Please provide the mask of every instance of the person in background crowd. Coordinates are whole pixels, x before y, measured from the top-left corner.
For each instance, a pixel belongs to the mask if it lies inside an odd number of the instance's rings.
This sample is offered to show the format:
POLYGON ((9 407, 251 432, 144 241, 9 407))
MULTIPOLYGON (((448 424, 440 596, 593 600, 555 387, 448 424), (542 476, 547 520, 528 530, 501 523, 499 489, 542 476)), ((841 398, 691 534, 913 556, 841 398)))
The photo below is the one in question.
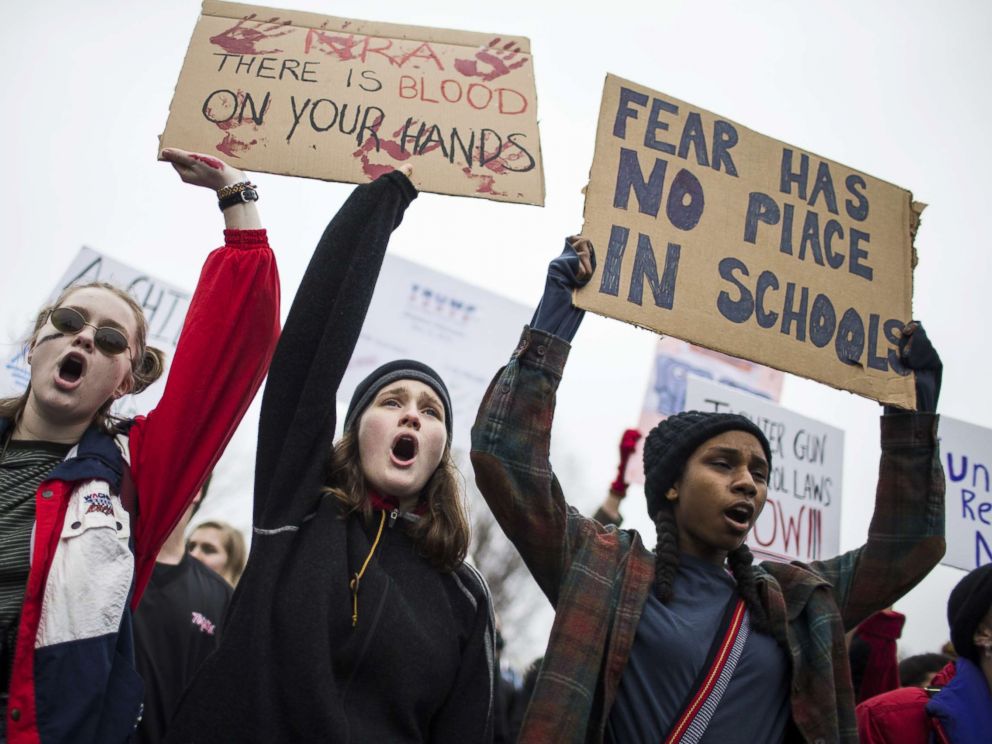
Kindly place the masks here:
POLYGON ((970 571, 953 589, 948 600, 947 613, 952 642, 960 655, 935 675, 929 688, 905 687, 869 699, 857 706, 858 731, 863 744, 984 744, 992 740, 992 563, 970 571))
POLYGON ((472 432, 472 458, 479 490, 557 611, 548 646, 519 740, 526 742, 657 742, 689 732, 702 742, 858 741, 844 632, 874 612, 891 604, 924 577, 943 555, 943 478, 937 450, 935 413, 941 373, 939 358, 918 323, 905 326, 899 342, 900 359, 915 372, 918 412, 887 411, 882 418, 882 454, 874 515, 866 546, 838 557, 809 564, 753 563, 744 541, 766 501, 772 453, 764 434, 749 419, 733 414, 686 412, 669 417, 649 433, 644 447, 645 492, 659 538, 655 552, 646 550, 637 532, 606 527, 569 507, 548 460, 555 394, 581 311, 571 306, 571 293, 592 275, 594 257, 588 240, 570 237, 561 256, 551 262, 543 298, 511 358, 489 386, 472 432))
POLYGON ((619 446, 620 456, 616 478, 610 485, 606 498, 592 517, 604 525, 613 525, 620 527, 623 520, 620 510, 620 504, 626 496, 629 484, 626 479, 626 472, 628 463, 636 448, 637 442, 643 437, 637 429, 630 428, 623 432, 619 446))
POLYGON ((190 555, 185 546, 185 530, 206 494, 206 485, 200 491, 160 550, 152 574, 134 618, 136 667, 144 682, 144 709, 135 737, 136 744, 157 744, 163 740, 166 728, 184 689, 207 656, 217 648, 221 635, 223 617, 233 592, 232 586, 218 574, 190 555))
POLYGON ((905 621, 904 615, 889 608, 875 613, 859 624, 852 634, 848 651, 856 702, 861 702, 866 699, 899 687, 899 678, 896 642, 900 637, 905 621))
POLYGON ((140 305, 127 293, 102 282, 70 287, 39 312, 28 342, 30 383, 23 395, 0 401, 0 631, 2 662, 0 701, 10 743, 116 744, 127 740, 137 723, 143 688, 134 666, 131 615, 152 572, 158 551, 222 452, 263 379, 279 333, 279 285, 275 261, 254 205, 257 193, 241 172, 210 156, 168 148, 161 153, 185 182, 216 191, 226 224, 225 245, 208 256, 185 320, 162 399, 151 413, 126 422, 111 415, 111 405, 124 394, 140 392, 162 375, 164 355, 147 344, 148 324, 140 305))
POLYGON ((244 537, 241 532, 226 522, 215 520, 210 520, 198 524, 189 537, 187 548, 191 555, 224 578, 232 586, 236 586, 244 569, 247 557, 244 537))
POLYGON ((926 653, 908 657, 899 662, 898 668, 901 687, 919 687, 924 688, 930 686, 934 676, 952 660, 950 656, 940 653, 926 653))
POLYGON ((392 230, 418 192, 405 174, 396 170, 356 189, 324 232, 298 291, 270 370, 262 405, 254 498, 254 527, 252 553, 228 614, 221 646, 205 663, 185 695, 166 739, 171 743, 313 741, 470 743, 491 741, 496 677, 492 607, 484 580, 464 560, 468 545, 468 522, 451 457, 452 413, 448 388, 433 369, 413 360, 398 360, 379 367, 357 386, 347 411, 341 439, 333 445, 337 391, 360 333, 392 230))

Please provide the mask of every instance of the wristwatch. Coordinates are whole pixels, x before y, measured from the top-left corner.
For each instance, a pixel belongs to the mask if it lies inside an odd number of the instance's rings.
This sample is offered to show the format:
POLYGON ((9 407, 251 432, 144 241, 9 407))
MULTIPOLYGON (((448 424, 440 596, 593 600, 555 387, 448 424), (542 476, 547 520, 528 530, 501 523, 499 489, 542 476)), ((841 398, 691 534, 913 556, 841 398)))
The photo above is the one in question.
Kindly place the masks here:
POLYGON ((257 201, 259 197, 258 193, 252 185, 248 185, 240 190, 219 199, 218 202, 219 209, 222 211, 234 205, 253 201, 257 201))

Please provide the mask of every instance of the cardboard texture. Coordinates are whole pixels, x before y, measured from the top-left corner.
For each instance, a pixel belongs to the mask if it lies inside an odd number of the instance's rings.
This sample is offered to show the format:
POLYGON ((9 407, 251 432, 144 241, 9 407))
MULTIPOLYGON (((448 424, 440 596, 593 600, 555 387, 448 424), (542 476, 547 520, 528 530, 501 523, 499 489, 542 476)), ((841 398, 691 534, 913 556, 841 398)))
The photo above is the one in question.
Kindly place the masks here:
POLYGON ((414 182, 420 190, 544 206, 544 184, 537 119, 537 103, 532 54, 527 38, 361 21, 211 0, 205 0, 183 65, 160 146, 219 154, 237 167, 249 170, 356 183, 367 182, 405 162, 415 166, 414 182))
POLYGON ((579 307, 904 408, 916 408, 913 378, 898 364, 898 331, 912 316, 913 236, 923 204, 914 204, 908 191, 760 134, 700 108, 609 74, 605 83, 592 168, 586 194, 583 231, 598 249, 598 266, 593 279, 574 298, 579 307))

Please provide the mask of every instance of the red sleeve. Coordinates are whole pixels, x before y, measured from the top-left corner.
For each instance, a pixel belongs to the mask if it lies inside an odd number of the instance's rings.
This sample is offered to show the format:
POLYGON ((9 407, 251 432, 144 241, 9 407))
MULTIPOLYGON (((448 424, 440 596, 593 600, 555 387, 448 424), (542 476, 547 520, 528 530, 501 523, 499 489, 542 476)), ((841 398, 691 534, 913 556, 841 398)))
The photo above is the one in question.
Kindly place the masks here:
POLYGON ((925 710, 929 698, 923 688, 907 687, 897 689, 870 699, 856 706, 856 713, 859 741, 863 744, 927 744, 929 740, 930 725, 925 710))
POLYGON ((265 230, 225 230, 226 245, 212 252, 204 264, 171 365, 162 399, 148 417, 139 417, 130 432, 131 469, 138 497, 138 518, 135 530, 136 574, 132 607, 136 607, 153 567, 157 553, 223 451, 260 386, 272 357, 279 332, 279 281, 274 255, 269 247, 265 230))

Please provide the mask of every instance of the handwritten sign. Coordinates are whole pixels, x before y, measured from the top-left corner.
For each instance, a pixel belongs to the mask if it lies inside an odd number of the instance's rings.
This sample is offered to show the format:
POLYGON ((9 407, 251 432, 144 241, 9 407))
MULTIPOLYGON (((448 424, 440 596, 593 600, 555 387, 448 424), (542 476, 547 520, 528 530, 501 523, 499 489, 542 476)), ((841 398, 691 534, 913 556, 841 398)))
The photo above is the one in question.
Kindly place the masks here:
POLYGON ((397 359, 412 358, 430 365, 440 374, 449 390, 454 413, 453 444, 468 451, 470 441, 470 429, 494 369, 505 363, 505 348, 512 348, 533 309, 413 262, 386 254, 360 338, 338 391, 338 399, 347 406, 357 384, 381 364, 397 359))
POLYGON ((224 2, 205 0, 179 79, 161 145, 217 153, 244 169, 357 183, 367 182, 405 162, 414 163, 417 188, 432 192, 542 205, 544 196, 533 60, 527 38, 369 22, 224 2))
POLYGON ((897 355, 898 332, 911 315, 913 249, 912 238, 922 205, 914 204, 909 192, 837 163, 766 137, 693 105, 610 75, 604 88, 594 160, 586 194, 584 231, 601 251, 597 274, 575 297, 578 306, 742 358, 801 375, 884 402, 915 408, 915 385, 897 355))
MULTIPOLYGON (((131 294, 143 308, 148 324, 147 344, 165 351, 167 363, 175 350, 192 294, 176 287, 87 247, 83 247, 43 303, 52 303, 68 286, 86 284, 92 282, 106 282, 122 288, 131 294)), ((21 394, 30 381, 30 368, 27 363, 27 346, 18 343, 13 353, 9 355, 0 370, 0 395, 7 396, 21 394)), ((114 404, 113 413, 127 418, 146 413, 154 407, 164 392, 166 374, 139 395, 125 395, 114 404)))
POLYGON ((768 401, 691 375, 686 388, 685 410, 694 410, 739 413, 754 422, 768 438, 773 453, 766 505, 746 541, 757 557, 785 561, 811 561, 838 555, 840 546, 840 523, 844 436, 841 430, 795 413, 768 401))
MULTIPOLYGON (((675 413, 685 410, 686 393, 689 379, 694 375, 777 402, 780 398, 784 377, 782 372, 745 360, 732 357, 670 337, 664 337, 658 341, 637 429, 645 435, 662 420, 675 413)), ((643 437, 629 463, 626 473, 629 482, 643 484, 643 437)))
POLYGON ((939 426, 940 446, 946 480, 946 515, 945 522, 947 549, 942 563, 969 571, 980 566, 992 563, 992 490, 990 486, 990 470, 992 466, 992 430, 941 415, 939 426))

